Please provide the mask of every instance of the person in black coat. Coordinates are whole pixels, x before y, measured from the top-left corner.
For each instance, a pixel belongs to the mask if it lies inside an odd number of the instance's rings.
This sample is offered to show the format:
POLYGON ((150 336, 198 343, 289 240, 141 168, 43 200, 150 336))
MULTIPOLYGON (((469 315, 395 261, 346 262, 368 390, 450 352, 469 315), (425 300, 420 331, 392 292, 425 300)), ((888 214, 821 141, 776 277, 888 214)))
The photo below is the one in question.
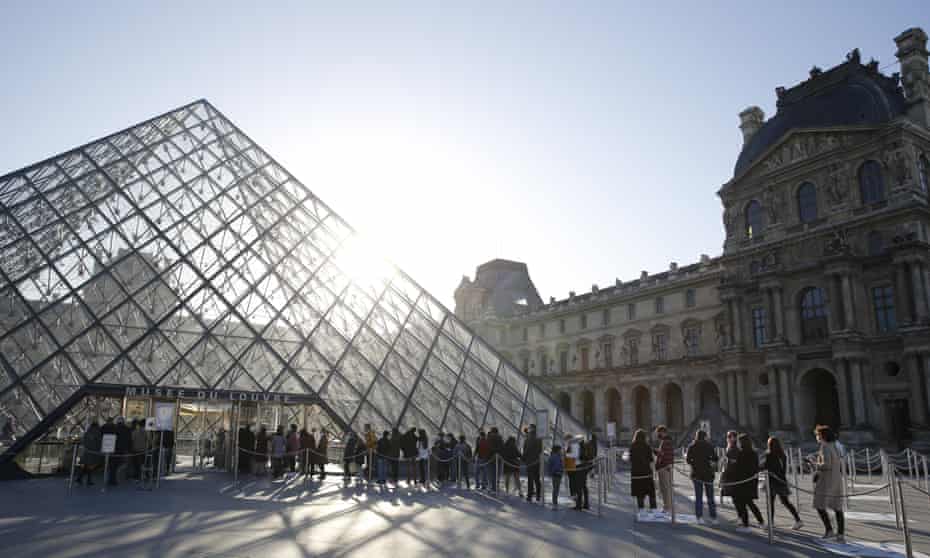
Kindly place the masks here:
POLYGON ((498 468, 498 463, 497 456, 501 454, 504 442, 497 428, 492 426, 487 437, 490 443, 490 454, 491 464, 489 470, 492 474, 490 481, 490 489, 492 493, 497 493, 497 480, 500 476, 500 472, 498 468))
POLYGON ((756 477, 759 471, 759 458, 753 447, 751 438, 746 434, 741 434, 738 439, 739 445, 739 452, 737 456, 732 477, 736 483, 731 489, 734 504, 742 524, 740 528, 744 530, 749 529, 748 510, 752 512, 760 527, 764 525, 764 519, 754 500, 758 499, 758 481, 756 477))
POLYGON ((389 453, 390 458, 389 465, 390 476, 394 485, 398 484, 399 468, 399 460, 403 444, 401 435, 398 429, 394 428, 391 434, 389 453))
POLYGON ((252 471, 254 459, 252 454, 255 450, 255 439, 251 429, 250 425, 246 424, 239 429, 238 434, 238 469, 240 473, 248 473, 252 471))
POLYGON ((652 448, 647 444, 645 430, 637 429, 634 434, 629 452, 629 459, 631 467, 631 495, 637 499, 638 518, 643 518, 645 512, 644 505, 648 496, 650 511, 654 512, 656 508, 656 495, 652 464, 654 460, 654 453, 652 448))
POLYGON ((509 436, 503 447, 501 455, 503 462, 503 466, 505 485, 505 490, 508 494, 510 490, 510 482, 512 477, 516 486, 519 497, 523 498, 522 489, 522 484, 520 478, 520 462, 522 457, 518 449, 515 437, 509 436))
POLYGON ((767 450, 762 468, 768 472, 769 485, 772 495, 768 500, 771 515, 774 519, 774 496, 778 497, 781 502, 794 518, 795 522, 793 530, 802 529, 803 525, 797 510, 788 497, 791 493, 787 483, 787 458, 779 439, 775 437, 770 437, 767 442, 767 450))
POLYGON ((130 461, 129 455, 132 449, 132 444, 131 440, 132 434, 132 430, 127 426, 123 417, 116 418, 116 440, 115 451, 116 455, 111 458, 111 467, 114 472, 113 478, 115 483, 117 480, 119 470, 128 465, 130 461))
POLYGON ((354 432, 350 431, 346 433, 346 439, 343 452, 343 465, 344 473, 343 477, 345 481, 348 481, 351 476, 351 466, 354 461, 357 450, 357 445, 358 439, 354 432))
POLYGON ((412 485, 416 480, 415 462, 417 454, 417 435, 416 428, 412 427, 402 436, 401 445, 405 467, 407 484, 412 485))
MULTIPOLYGON (((109 485, 116 485, 116 470, 118 463, 118 457, 110 456, 109 462, 106 466, 107 472, 107 478, 103 480, 109 485)), ((112 418, 108 418, 101 429, 102 439, 109 435, 116 436, 118 442, 118 432, 112 418)), ((116 453, 120 453, 118 450, 116 453)))
POLYGON ((535 497, 538 503, 541 498, 541 479, 540 475, 542 455, 542 443, 537 434, 536 425, 530 425, 527 431, 524 443, 522 456, 526 467, 528 482, 527 501, 531 501, 535 497))
POLYGON ((725 456, 726 460, 723 464, 724 468, 721 477, 721 497, 728 496, 732 497, 732 493, 735 469, 734 468, 739 453, 738 440, 738 433, 734 431, 728 431, 726 435, 726 443, 725 456))
POLYGON ((253 439, 251 431, 249 431, 249 441, 252 442, 254 454, 249 454, 253 457, 254 465, 254 474, 259 475, 264 474, 269 458, 269 448, 270 438, 264 425, 262 425, 258 433, 253 439))
POLYGON ((717 459, 715 449, 707 440, 707 434, 703 431, 698 431, 695 436, 695 440, 687 449, 687 462, 691 467, 691 477, 695 494, 695 513, 698 523, 703 523, 703 499, 706 494, 710 518, 713 523, 717 522, 716 506, 714 499, 714 470, 717 459))

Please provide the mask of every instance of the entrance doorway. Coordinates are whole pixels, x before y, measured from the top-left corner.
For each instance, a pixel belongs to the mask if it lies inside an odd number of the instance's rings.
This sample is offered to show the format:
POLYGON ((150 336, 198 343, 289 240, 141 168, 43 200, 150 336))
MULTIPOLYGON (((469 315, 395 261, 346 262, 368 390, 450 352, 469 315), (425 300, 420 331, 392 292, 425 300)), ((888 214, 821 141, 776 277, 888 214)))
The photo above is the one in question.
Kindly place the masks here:
POLYGON ((645 429, 648 433, 652 427, 650 394, 648 389, 643 386, 638 386, 633 392, 635 415, 635 427, 645 429))
POLYGON ((888 427, 890 438, 896 441, 900 450, 908 446, 912 437, 911 430, 909 403, 907 399, 901 398, 887 400, 885 404, 886 423, 888 427))
POLYGON ((814 369, 807 372, 802 379, 800 394, 801 398, 802 422, 808 431, 812 430, 814 426, 823 424, 831 427, 835 432, 839 429, 841 422, 840 401, 836 381, 832 373, 823 369, 814 369))
POLYGON ((699 412, 709 408, 720 408, 720 394, 716 384, 710 380, 703 380, 698 385, 697 394, 698 392, 698 402, 699 412))
POLYGON ((684 423, 684 414, 683 397, 681 389, 676 383, 668 383, 665 388, 666 423, 669 430, 675 432, 679 432, 683 429, 684 423))

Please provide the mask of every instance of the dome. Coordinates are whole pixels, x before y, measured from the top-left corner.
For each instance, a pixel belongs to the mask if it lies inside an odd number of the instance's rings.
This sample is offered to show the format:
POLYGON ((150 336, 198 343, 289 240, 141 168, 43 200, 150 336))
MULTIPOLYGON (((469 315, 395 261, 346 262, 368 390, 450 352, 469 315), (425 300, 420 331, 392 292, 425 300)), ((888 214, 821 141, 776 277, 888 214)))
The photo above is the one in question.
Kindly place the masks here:
POLYGON ((810 79, 788 90, 780 89, 776 115, 765 122, 744 146, 737 160, 734 170, 734 176, 738 176, 747 169, 786 134, 794 129, 884 124, 905 112, 905 100, 899 87, 897 75, 890 77, 879 74, 876 61, 863 66, 859 62, 858 53, 854 51, 847 62, 824 72, 812 70, 810 79))

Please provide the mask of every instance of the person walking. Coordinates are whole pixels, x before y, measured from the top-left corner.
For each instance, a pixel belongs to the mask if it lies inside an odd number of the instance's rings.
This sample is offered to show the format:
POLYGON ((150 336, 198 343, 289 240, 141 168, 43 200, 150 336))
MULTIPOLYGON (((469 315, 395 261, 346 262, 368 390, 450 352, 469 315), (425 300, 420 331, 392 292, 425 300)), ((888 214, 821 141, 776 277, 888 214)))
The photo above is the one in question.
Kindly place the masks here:
POLYGON ((658 441, 658 445, 656 449, 656 461, 655 465, 663 507, 662 512, 666 514, 670 514, 674 501, 674 488, 672 485, 672 467, 674 464, 674 449, 670 438, 668 435, 666 426, 661 425, 656 428, 656 434, 658 441))
POLYGON ((522 454, 527 473, 528 481, 527 502, 531 501, 534 497, 538 503, 541 498, 541 482, 540 473, 542 454, 542 444, 537 435, 536 424, 531 424, 527 431, 522 454))
POLYGON ((771 493, 768 499, 770 516, 774 521, 774 509, 775 495, 779 498, 782 504, 791 514, 795 521, 792 530, 800 530, 803 525, 797 510, 789 499, 790 491, 787 482, 787 458, 780 440, 775 437, 768 437, 767 448, 763 468, 768 473, 769 485, 771 493))
POLYGON ((753 447, 752 441, 748 434, 743 433, 738 438, 739 452, 735 463, 733 476, 735 484, 732 488, 732 495, 741 524, 736 528, 741 531, 750 530, 749 523, 748 511, 752 512, 760 528, 764 526, 764 519, 755 502, 758 498, 758 484, 759 458, 753 447))
POLYGON ((417 463, 419 471, 419 483, 426 488, 428 482, 427 473, 427 466, 430 455, 429 441, 425 430, 420 428, 417 443, 417 463))
POLYGON ((736 461, 739 454, 739 448, 737 444, 738 433, 731 430, 726 433, 726 439, 725 460, 723 463, 723 471, 721 477, 721 503, 723 497, 727 496, 733 499, 733 494, 735 467, 736 461))
POLYGON ((255 452, 255 437, 251 431, 251 427, 248 423, 239 428, 237 435, 238 439, 238 447, 237 466, 240 473, 250 473, 254 471, 254 463, 257 461, 251 452, 255 452))
POLYGON ((265 425, 261 425, 254 441, 254 453, 250 454, 254 462, 253 468, 253 472, 256 476, 263 475, 266 471, 269 458, 269 438, 265 425))
POLYGON ((111 457, 111 466, 113 473, 114 483, 118 481, 121 472, 126 477, 131 476, 127 470, 131 463, 129 455, 132 451, 132 430, 126 423, 125 418, 121 416, 116 419, 116 426, 115 430, 117 438, 116 439, 115 451, 117 455, 111 457))
POLYGON ((558 509, 558 501, 562 477, 565 472, 563 458, 561 454, 561 446, 555 444, 552 449, 546 465, 548 473, 552 480, 552 504, 554 509, 558 509))
POLYGON ((629 450, 629 460, 631 468, 631 495, 637 499, 637 520, 645 520, 647 512, 644 508, 645 500, 648 496, 650 512, 654 513, 656 509, 656 497, 654 479, 654 474, 652 466, 655 457, 652 448, 647 444, 645 430, 637 429, 634 433, 631 446, 629 450))
POLYGON ((273 479, 279 479, 282 475, 284 471, 284 460, 287 449, 286 439, 284 434, 283 425, 278 425, 275 432, 270 441, 271 451, 272 475, 273 479))
POLYGON ((458 464, 459 481, 464 478, 467 489, 471 489, 470 483, 469 466, 472 456, 472 449, 467 443, 466 438, 464 434, 460 434, 458 442, 453 453, 458 464))
POLYGON ((498 459, 503 449, 503 440, 496 426, 489 429, 488 439, 490 446, 490 456, 491 462, 489 470, 491 474, 489 479, 490 485, 490 491, 495 494, 498 492, 498 480, 501 475, 502 470, 498 459))
POLYGON ((518 449, 515 437, 509 436, 503 447, 502 453, 505 487, 505 491, 509 494, 510 490, 511 479, 513 479, 519 497, 523 498, 522 485, 520 475, 520 462, 522 457, 518 449))
POLYGON ((831 509, 835 512, 837 526, 835 538, 838 543, 845 543, 845 526, 842 459, 836 447, 836 435, 830 426, 820 425, 816 427, 815 434, 820 447, 815 464, 813 507, 816 509, 825 527, 824 539, 835 537, 827 509, 831 509))
POLYGON ((568 478, 568 482, 570 497, 576 498, 576 487, 577 477, 575 476, 577 463, 580 457, 580 451, 575 442, 574 437, 569 433, 564 436, 564 455, 563 459, 564 465, 564 473, 568 478))
POLYGON ((707 433, 700 429, 695 435, 695 439, 687 449, 686 461, 691 467, 691 478, 693 485, 695 497, 695 515, 699 524, 707 524, 703 517, 703 499, 706 494, 708 508, 711 523, 715 525, 718 523, 714 495, 714 471, 717 460, 717 456, 713 447, 707 440, 707 433))

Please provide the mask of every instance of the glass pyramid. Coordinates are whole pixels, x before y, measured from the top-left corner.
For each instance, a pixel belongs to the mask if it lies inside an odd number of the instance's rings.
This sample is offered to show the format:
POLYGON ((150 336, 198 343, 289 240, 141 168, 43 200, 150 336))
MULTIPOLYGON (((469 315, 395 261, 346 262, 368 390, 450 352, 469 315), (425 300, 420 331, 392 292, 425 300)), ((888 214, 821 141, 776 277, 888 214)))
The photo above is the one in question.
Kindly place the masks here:
POLYGON ((495 425, 504 436, 514 435, 546 409, 551 434, 586 430, 410 278, 370 250, 347 223, 203 99, 110 136, 0 178, 0 422, 10 418, 16 435, 35 435, 42 421, 85 385, 150 386, 297 394, 312 397, 339 427, 360 431, 366 422, 379 429, 395 426, 472 433, 495 425))

